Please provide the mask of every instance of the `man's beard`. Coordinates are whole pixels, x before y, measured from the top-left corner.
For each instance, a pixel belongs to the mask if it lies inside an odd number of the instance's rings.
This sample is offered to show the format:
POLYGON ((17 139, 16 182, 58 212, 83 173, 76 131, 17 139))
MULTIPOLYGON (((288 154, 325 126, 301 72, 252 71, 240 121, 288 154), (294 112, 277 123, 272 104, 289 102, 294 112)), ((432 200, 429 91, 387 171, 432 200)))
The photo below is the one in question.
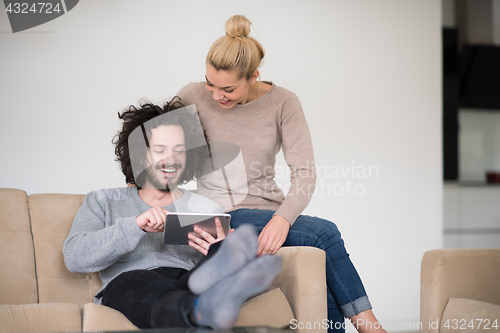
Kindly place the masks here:
MULTIPOLYGON (((165 168, 165 165, 159 163, 155 167, 151 167, 146 170, 146 178, 151 186, 155 187, 154 188, 164 192, 169 193, 174 189, 177 188, 177 182, 172 178, 159 178, 158 171, 161 172, 161 168, 165 168)), ((179 170, 182 166, 177 163, 168 167, 174 167, 179 170)), ((174 178, 179 179, 181 175, 181 173, 174 178)))

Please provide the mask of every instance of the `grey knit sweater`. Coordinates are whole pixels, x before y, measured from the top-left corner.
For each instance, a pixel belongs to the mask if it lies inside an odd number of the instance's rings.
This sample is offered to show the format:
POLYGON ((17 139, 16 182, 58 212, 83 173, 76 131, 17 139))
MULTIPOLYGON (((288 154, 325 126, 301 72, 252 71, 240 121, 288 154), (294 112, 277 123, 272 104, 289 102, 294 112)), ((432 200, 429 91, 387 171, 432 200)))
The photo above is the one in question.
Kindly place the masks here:
MULTIPOLYGON (((76 215, 69 235, 63 246, 65 264, 70 271, 81 273, 99 272, 103 284, 102 291, 113 278, 126 271, 141 269, 154 269, 160 267, 173 267, 191 270, 204 255, 187 245, 163 245, 163 233, 146 233, 137 226, 136 217, 151 208, 139 196, 136 187, 119 188, 95 191, 87 194, 81 207, 76 215)), ((173 212, 222 213, 221 207, 205 197, 183 190, 183 196, 164 209, 173 212)), ((100 303, 100 299, 95 298, 93 302, 100 303)))

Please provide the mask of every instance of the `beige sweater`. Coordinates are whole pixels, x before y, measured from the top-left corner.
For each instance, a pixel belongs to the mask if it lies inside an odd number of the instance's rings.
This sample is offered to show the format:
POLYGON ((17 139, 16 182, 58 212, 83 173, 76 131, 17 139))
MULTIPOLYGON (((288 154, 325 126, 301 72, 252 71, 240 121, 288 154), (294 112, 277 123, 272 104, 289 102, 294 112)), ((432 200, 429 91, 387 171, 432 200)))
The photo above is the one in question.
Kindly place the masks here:
POLYGON ((307 206, 313 193, 316 181, 312 143, 307 123, 300 102, 295 94, 274 84, 268 93, 261 98, 242 105, 237 105, 228 110, 221 108, 206 89, 204 82, 189 83, 177 93, 184 105, 194 104, 200 116, 201 123, 211 147, 212 158, 212 172, 198 179, 198 193, 206 196, 218 203, 226 212, 240 208, 263 209, 275 210, 277 214, 284 217, 292 224, 307 206), (277 171, 281 174, 289 172, 291 182, 286 198, 273 179, 277 171), (275 157, 282 147, 289 170, 275 170, 275 157))

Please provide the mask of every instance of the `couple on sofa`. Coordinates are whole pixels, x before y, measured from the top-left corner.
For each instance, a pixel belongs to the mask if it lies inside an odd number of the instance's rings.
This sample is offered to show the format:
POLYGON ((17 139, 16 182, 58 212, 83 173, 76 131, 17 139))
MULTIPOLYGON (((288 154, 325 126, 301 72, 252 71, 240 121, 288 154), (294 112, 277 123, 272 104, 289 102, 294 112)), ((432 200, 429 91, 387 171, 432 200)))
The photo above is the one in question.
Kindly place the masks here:
POLYGON ((127 181, 136 187, 99 191, 88 194, 76 217, 69 236, 64 246, 65 262, 71 272, 100 272, 103 287, 94 300, 121 311, 138 327, 205 326, 216 328, 230 328, 236 321, 241 304, 248 297, 265 289, 280 269, 280 260, 273 256, 281 246, 314 246, 326 252, 327 291, 329 330, 344 331, 344 317, 349 318, 360 333, 385 332, 373 314, 364 286, 350 259, 336 225, 330 221, 301 214, 311 198, 316 180, 312 142, 306 120, 297 95, 271 82, 259 81, 259 68, 264 56, 262 46, 249 35, 250 23, 244 16, 235 15, 226 22, 226 35, 214 42, 207 56, 205 82, 187 84, 178 94, 185 105, 195 104, 200 114, 181 112, 182 106, 173 101, 163 107, 147 104, 138 109, 132 108, 122 114, 123 127, 117 138, 115 151, 127 181), (224 211, 231 213, 231 226, 237 230, 226 237, 220 227, 216 239, 197 229, 201 237, 190 236, 189 246, 165 246, 158 232, 163 231, 166 211, 217 213, 224 211), (286 197, 273 180, 275 157, 281 147, 291 172, 291 186, 286 197), (228 142, 238 147, 237 159, 244 169, 231 178, 234 165, 224 166, 232 154, 214 156, 221 151, 218 142, 228 142), (198 191, 216 202, 180 189, 179 185, 192 179, 196 175, 198 179, 198 191), (210 158, 211 174, 204 173, 203 164, 207 160, 204 136, 212 147, 210 158), (191 124, 193 119, 203 124, 203 130, 191 124))

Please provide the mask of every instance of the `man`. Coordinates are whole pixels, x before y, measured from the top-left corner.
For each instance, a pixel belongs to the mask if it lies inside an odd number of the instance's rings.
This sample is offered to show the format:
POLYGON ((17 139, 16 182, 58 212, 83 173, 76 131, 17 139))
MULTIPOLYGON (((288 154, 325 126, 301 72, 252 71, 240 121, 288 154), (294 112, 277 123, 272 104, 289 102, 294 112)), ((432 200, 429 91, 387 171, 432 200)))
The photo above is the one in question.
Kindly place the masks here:
POLYGON ((129 187, 96 191, 87 194, 81 207, 76 215, 69 235, 63 246, 65 263, 70 271, 84 273, 99 271, 103 286, 93 301, 114 308, 121 312, 133 323, 140 328, 204 326, 219 329, 227 329, 233 326, 238 316, 241 305, 249 297, 264 290, 272 281, 281 268, 281 259, 275 256, 256 257, 258 243, 255 229, 249 226, 239 229, 220 242, 225 236, 221 226, 217 224, 217 239, 199 228, 195 229, 203 238, 198 238, 190 235, 189 245, 163 245, 164 220, 167 212, 223 213, 221 207, 206 198, 182 189, 177 186, 189 181, 200 174, 207 150, 202 130, 196 113, 174 100, 162 107, 146 103, 138 109, 133 106, 119 116, 123 121, 122 129, 115 138, 115 152, 127 182, 134 185, 129 187))

